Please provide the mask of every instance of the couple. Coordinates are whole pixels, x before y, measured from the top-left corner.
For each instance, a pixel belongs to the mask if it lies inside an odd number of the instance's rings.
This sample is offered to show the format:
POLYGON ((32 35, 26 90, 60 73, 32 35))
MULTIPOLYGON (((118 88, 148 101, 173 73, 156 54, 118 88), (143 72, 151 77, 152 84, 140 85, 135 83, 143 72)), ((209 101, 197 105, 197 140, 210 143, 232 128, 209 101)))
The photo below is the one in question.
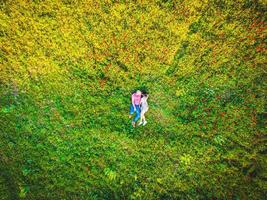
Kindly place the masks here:
POLYGON ((137 91, 133 93, 131 97, 132 103, 130 109, 130 113, 129 118, 131 118, 135 111, 137 113, 132 121, 133 128, 134 127, 136 127, 136 123, 139 119, 141 117, 140 121, 138 125, 146 125, 147 123, 147 122, 145 118, 145 114, 148 110, 148 105, 147 101, 148 97, 148 95, 149 94, 143 93, 139 90, 137 90, 137 91))

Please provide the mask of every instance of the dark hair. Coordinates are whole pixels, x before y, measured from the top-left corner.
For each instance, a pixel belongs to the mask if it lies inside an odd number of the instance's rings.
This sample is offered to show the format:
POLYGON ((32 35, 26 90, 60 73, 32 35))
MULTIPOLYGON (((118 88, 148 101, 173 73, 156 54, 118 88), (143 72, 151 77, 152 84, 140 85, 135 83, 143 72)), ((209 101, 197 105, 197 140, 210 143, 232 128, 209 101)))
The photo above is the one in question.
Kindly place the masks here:
POLYGON ((148 94, 146 93, 142 93, 141 97, 147 97, 148 94))
POLYGON ((142 94, 147 95, 149 93, 145 90, 141 90, 142 94))
POLYGON ((136 90, 132 90, 131 93, 132 94, 133 94, 138 90, 140 90, 142 94, 141 97, 145 96, 145 98, 148 94, 149 93, 145 90, 135 89, 136 90))

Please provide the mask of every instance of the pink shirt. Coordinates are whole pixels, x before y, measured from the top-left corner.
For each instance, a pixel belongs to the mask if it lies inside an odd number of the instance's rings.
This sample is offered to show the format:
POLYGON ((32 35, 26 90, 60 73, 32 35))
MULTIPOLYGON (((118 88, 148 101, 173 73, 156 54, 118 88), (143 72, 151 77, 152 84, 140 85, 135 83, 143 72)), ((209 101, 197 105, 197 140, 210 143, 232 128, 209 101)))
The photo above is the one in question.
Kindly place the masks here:
POLYGON ((132 95, 132 103, 134 103, 136 105, 140 105, 141 99, 141 95, 139 95, 135 93, 132 95))

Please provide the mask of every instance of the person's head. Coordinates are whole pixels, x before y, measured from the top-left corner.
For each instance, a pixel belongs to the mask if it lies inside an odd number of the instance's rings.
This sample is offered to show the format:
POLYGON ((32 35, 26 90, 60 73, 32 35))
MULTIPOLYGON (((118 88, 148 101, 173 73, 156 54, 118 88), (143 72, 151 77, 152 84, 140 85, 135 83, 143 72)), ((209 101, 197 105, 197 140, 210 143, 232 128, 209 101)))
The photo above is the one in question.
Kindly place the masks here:
POLYGON ((148 94, 147 93, 143 93, 142 96, 144 98, 148 98, 148 94))
POLYGON ((139 90, 137 90, 136 93, 138 95, 142 95, 142 92, 139 90))

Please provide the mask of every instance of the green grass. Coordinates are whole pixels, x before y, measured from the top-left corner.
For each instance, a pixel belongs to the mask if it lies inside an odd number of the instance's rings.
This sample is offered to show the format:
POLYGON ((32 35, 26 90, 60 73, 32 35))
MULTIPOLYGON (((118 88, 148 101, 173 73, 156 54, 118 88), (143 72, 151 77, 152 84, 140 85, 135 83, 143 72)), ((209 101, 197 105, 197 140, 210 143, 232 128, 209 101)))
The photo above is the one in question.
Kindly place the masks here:
POLYGON ((0 171, 0 199, 130 199, 263 199, 266 195, 266 150, 265 103, 264 64, 266 60, 265 49, 266 4, 262 1, 213 1, 205 2, 198 0, 188 2, 176 1, 109 1, 105 2, 84 0, 78 1, 67 0, 45 1, 11 1, 7 0, 0 3, 0 171), (142 89, 149 93, 149 110, 147 117, 148 125, 133 128, 128 117, 131 91, 142 89))

